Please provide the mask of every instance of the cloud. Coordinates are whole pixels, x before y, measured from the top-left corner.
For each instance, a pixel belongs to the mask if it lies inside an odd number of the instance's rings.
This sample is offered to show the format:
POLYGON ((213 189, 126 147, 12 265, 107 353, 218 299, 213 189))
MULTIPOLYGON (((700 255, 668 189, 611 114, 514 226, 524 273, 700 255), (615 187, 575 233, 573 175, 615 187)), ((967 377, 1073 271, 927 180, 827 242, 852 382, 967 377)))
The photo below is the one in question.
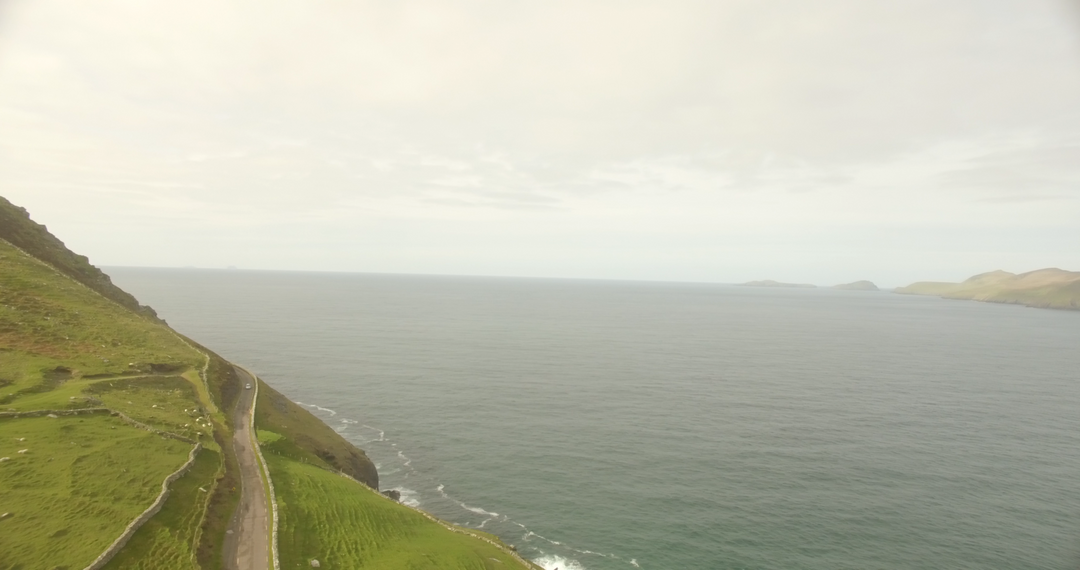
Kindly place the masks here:
MULTIPOLYGON (((536 275, 584 267, 614 241, 666 245, 642 248, 641 270, 597 268, 598 276, 721 278, 690 262, 674 270, 665 259, 686 259, 685 251, 730 251, 732 244, 781 243, 833 257, 876 227, 937 234, 946 249, 957 231, 1014 235, 1048 250, 1078 228, 1080 171, 1080 26, 1066 1, 1036 0, 876 3, 854 1, 556 0, 546 2, 358 0, 354 2, 219 0, 72 3, 60 0, 21 0, 0 4, 0 171, 7 195, 68 228, 87 247, 135 264, 190 264, 189 256, 220 254, 216 246, 187 253, 191 242, 174 242, 179 231, 206 231, 224 244, 237 226, 248 233, 238 254, 272 267, 304 267, 311 255, 258 250, 258 238, 340 248, 342 269, 379 269, 404 235, 460 251, 463 267, 520 268, 492 245, 516 234, 522 244, 561 244, 563 254, 536 255, 536 275), (348 257, 358 243, 381 243, 388 250, 370 258, 348 257), (126 219, 154 220, 160 229, 125 236, 126 219), (124 239, 155 242, 156 247, 128 247, 124 239), (106 228, 120 237, 105 243, 106 228), (463 240, 470 231, 487 237, 463 240)), ((926 255, 901 249, 895 254, 915 268, 926 255)), ((796 262, 780 248, 771 254, 777 267, 796 262)))

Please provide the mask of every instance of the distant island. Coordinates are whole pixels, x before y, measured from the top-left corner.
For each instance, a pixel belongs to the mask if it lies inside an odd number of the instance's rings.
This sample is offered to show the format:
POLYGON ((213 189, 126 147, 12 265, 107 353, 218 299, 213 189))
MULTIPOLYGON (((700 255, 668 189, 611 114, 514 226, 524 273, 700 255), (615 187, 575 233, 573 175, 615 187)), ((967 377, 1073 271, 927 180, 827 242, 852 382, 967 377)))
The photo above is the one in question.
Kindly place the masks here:
POLYGON ((740 286, 755 287, 786 288, 816 288, 816 285, 810 284, 800 284, 784 283, 771 280, 762 280, 758 281, 752 281, 740 284, 740 286))
POLYGON ((845 284, 840 284, 833 286, 833 289, 855 291, 879 291, 879 288, 872 282, 865 280, 861 280, 845 284))
POLYGON ((895 290, 896 294, 929 295, 952 299, 961 299, 991 302, 1017 304, 1033 307, 1080 310, 1080 273, 1054 268, 1049 268, 1018 274, 999 270, 976 275, 960 283, 936 282, 918 282, 895 290))

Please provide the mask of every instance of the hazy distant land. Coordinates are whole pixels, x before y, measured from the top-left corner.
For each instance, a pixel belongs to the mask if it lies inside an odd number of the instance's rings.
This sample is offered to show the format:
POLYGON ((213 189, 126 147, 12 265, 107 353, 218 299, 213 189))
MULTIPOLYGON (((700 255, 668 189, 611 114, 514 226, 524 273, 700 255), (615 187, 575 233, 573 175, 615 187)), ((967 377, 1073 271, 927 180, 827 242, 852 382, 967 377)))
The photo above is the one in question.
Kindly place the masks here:
POLYGON ((1020 274, 1016 274, 999 270, 976 275, 960 283, 934 282, 919 282, 897 289, 896 293, 939 296, 944 298, 1018 304, 1034 307, 1066 309, 1080 309, 1080 273, 1053 268, 1048 268, 1020 274))
POLYGON ((845 284, 840 284, 833 286, 833 289, 857 291, 879 291, 879 289, 873 282, 865 280, 861 280, 845 284))
POLYGON ((791 288, 816 288, 816 285, 810 284, 800 284, 784 283, 771 280, 761 280, 757 281, 752 281, 740 284, 740 286, 757 287, 791 288))

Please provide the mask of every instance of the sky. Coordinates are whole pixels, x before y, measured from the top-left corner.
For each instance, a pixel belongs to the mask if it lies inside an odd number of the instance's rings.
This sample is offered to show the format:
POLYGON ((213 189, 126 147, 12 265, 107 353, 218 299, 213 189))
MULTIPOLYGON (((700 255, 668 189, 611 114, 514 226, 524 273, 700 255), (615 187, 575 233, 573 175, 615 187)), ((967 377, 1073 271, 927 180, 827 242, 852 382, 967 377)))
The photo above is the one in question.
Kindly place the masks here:
POLYGON ((97 265, 479 275, 720 282, 768 279, 829 285, 866 278, 888 288, 920 280, 957 280, 994 268, 1018 272, 1053 266, 1080 271, 1080 4, 1064 0, 731 1, 549 0, 184 0, 0 0, 0 192, 97 265))

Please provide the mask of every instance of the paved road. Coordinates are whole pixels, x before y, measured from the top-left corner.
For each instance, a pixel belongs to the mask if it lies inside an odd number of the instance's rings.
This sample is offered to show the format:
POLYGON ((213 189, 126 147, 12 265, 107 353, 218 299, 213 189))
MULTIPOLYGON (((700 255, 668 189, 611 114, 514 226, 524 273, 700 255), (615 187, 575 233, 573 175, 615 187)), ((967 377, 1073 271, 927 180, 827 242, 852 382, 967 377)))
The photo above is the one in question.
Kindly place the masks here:
POLYGON ((226 566, 231 570, 268 570, 269 564, 268 513, 266 492, 261 477, 250 429, 250 416, 253 404, 255 381, 245 370, 234 367, 243 387, 250 383, 253 389, 243 389, 233 414, 234 435, 233 443, 239 462, 242 481, 242 492, 239 505, 230 524, 225 545, 226 566))

